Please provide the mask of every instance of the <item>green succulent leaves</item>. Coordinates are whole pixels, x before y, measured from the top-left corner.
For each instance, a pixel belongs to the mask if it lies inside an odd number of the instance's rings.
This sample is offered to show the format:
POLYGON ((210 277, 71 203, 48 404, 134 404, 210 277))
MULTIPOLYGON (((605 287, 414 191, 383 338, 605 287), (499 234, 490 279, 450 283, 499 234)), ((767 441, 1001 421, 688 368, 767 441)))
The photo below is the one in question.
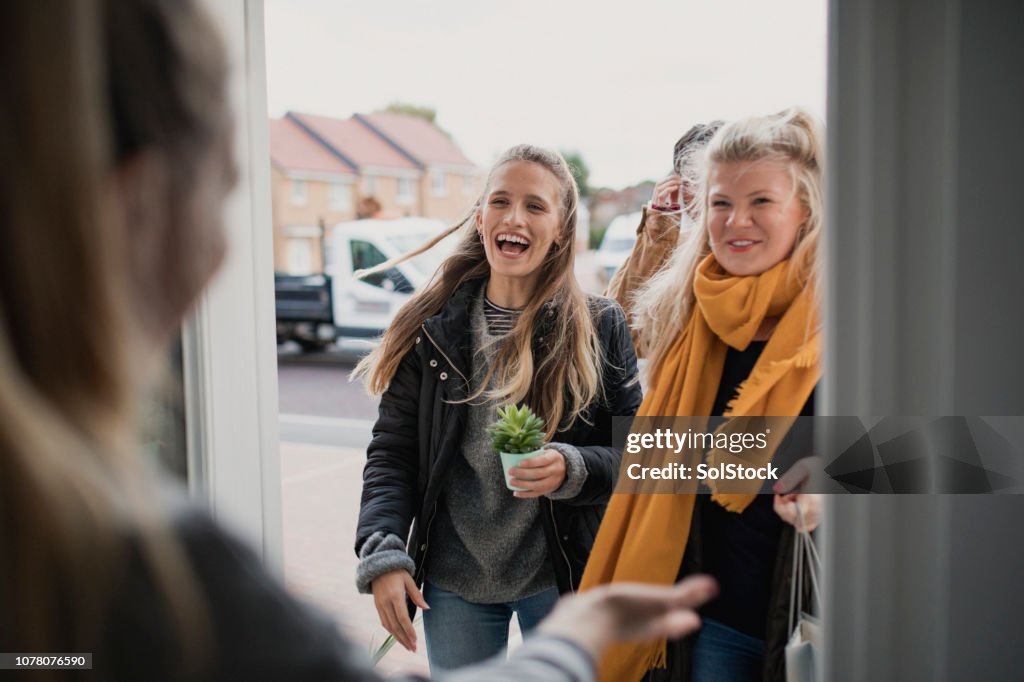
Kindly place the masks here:
POLYGON ((536 451, 544 445, 544 420, 534 414, 527 405, 518 408, 514 405, 508 405, 498 410, 499 419, 489 427, 488 432, 490 436, 493 449, 497 452, 503 452, 511 454, 521 454, 536 451))

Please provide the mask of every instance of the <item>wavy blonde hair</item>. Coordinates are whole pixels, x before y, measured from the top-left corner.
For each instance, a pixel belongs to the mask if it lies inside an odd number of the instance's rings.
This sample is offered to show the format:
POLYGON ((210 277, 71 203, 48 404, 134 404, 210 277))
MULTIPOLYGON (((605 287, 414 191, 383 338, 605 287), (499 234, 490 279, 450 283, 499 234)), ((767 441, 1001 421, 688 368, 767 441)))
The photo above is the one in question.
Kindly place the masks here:
POLYGON ((548 437, 584 415, 587 407, 601 393, 603 358, 592 315, 597 312, 573 275, 578 200, 578 188, 565 159, 556 152, 524 143, 507 150, 492 167, 482 193, 465 217, 457 224, 414 251, 356 275, 363 276, 388 269, 427 250, 451 234, 458 233, 459 242, 452 255, 445 260, 429 284, 402 307, 377 348, 359 363, 353 376, 364 380, 368 390, 377 396, 386 390, 402 358, 411 350, 425 320, 440 311, 458 288, 470 280, 486 277, 491 270, 473 220, 482 209, 496 170, 511 162, 534 162, 547 170, 558 180, 561 191, 561 226, 558 239, 544 259, 535 291, 511 332, 498 341, 494 363, 490 365, 480 388, 468 400, 482 397, 504 403, 526 403, 546 421, 548 437), (545 303, 552 302, 556 310, 548 340, 551 347, 565 350, 536 357, 531 341, 545 303), (487 389, 493 378, 495 387, 487 389))
POLYGON ((720 163, 774 161, 787 163, 797 196, 806 210, 807 217, 798 234, 791 258, 796 266, 792 271, 802 284, 812 284, 820 291, 820 242, 824 216, 823 195, 824 150, 822 128, 811 115, 799 108, 791 108, 773 115, 747 118, 727 123, 714 136, 685 166, 691 174, 690 182, 695 189, 693 210, 697 218, 697 227, 681 236, 682 240, 671 257, 649 282, 635 293, 634 328, 639 332, 640 353, 649 359, 649 376, 656 374, 667 352, 687 325, 695 306, 694 279, 698 265, 711 251, 708 227, 708 178, 711 165, 720 163))

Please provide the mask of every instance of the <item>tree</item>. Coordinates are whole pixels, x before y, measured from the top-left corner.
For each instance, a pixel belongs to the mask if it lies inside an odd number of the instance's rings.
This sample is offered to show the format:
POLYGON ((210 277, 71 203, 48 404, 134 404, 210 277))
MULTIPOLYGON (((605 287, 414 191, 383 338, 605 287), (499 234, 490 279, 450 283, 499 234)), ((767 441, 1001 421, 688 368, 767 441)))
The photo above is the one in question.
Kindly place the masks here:
POLYGON ((432 125, 446 136, 452 138, 451 134, 446 130, 437 125, 436 120, 437 113, 435 109, 431 107, 412 104, 407 102, 396 101, 391 103, 386 107, 385 111, 395 113, 411 116, 423 119, 432 125))
POLYGON ((437 113, 435 109, 431 107, 417 105, 406 102, 397 101, 389 104, 385 110, 389 112, 403 114, 418 117, 432 124, 435 124, 437 113))
POLYGON ((577 183, 581 197, 588 197, 591 193, 591 189, 588 184, 590 170, 579 151, 574 150, 570 151, 563 150, 562 154, 569 165, 572 174, 577 183))

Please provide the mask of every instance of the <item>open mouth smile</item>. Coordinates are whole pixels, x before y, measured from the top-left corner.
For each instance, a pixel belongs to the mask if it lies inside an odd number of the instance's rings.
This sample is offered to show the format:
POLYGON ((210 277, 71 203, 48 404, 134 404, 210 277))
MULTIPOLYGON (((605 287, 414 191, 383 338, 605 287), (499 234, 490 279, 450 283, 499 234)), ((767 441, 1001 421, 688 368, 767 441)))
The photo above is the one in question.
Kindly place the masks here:
POLYGON ((505 232, 498 234, 495 238, 498 252, 507 257, 516 258, 524 254, 530 247, 530 240, 524 236, 513 233, 505 232))

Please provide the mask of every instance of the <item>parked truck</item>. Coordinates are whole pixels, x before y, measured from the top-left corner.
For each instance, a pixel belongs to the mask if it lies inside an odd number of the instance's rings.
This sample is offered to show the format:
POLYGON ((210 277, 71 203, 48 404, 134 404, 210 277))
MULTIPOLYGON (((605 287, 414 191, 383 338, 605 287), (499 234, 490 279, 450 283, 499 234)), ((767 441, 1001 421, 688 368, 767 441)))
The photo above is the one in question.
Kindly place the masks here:
POLYGON ((439 265, 454 247, 455 237, 448 237, 428 252, 382 272, 360 279, 352 277, 356 270, 371 268, 392 258, 409 252, 448 227, 445 223, 433 219, 410 217, 387 220, 363 220, 339 223, 325 240, 323 275, 275 275, 277 342, 296 341, 304 351, 321 350, 341 337, 360 338, 378 338, 389 325, 400 307, 431 278, 439 265))

